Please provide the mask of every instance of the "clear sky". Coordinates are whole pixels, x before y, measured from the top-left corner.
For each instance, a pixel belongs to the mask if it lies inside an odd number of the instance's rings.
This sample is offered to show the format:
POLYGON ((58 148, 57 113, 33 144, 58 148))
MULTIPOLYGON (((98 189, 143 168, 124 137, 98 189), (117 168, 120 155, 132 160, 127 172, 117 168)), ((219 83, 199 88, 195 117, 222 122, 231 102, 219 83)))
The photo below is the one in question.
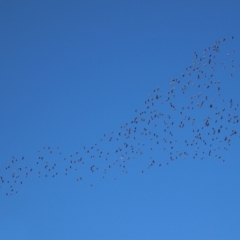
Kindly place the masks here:
POLYGON ((238 120, 240 116, 240 84, 240 23, 239 19, 240 5, 239 0, 225 0, 113 1, 72 1, 60 0, 24 1, 1 0, 0 5, 0 154, 0 240, 51 240, 55 239, 78 240, 142 240, 167 239, 201 240, 235 240, 240 239, 240 161, 240 129, 238 120))

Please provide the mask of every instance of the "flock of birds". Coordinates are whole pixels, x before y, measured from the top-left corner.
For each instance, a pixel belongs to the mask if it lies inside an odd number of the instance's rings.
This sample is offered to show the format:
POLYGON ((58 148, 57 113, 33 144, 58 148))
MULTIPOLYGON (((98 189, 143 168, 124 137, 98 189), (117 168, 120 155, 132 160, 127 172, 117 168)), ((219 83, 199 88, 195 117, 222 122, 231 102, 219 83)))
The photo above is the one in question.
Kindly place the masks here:
POLYGON ((195 52, 193 61, 184 71, 179 78, 175 78, 170 81, 170 89, 164 94, 160 92, 160 87, 155 88, 145 101, 142 109, 134 111, 134 118, 120 126, 118 130, 109 133, 103 134, 101 138, 91 146, 84 146, 74 153, 67 155, 58 147, 45 146, 38 150, 36 160, 27 164, 25 155, 19 158, 12 157, 9 163, 0 174, 0 187, 6 196, 14 195, 27 178, 34 174, 40 178, 55 178, 59 176, 73 176, 77 182, 87 181, 92 186, 91 174, 95 174, 104 179, 108 176, 115 180, 120 172, 126 174, 130 171, 138 170, 141 175, 153 167, 160 167, 167 165, 173 161, 183 159, 217 159, 224 162, 228 156, 227 152, 233 140, 240 137, 237 128, 239 121, 239 106, 233 98, 226 99, 222 90, 222 78, 233 81, 236 72, 240 67, 240 61, 236 62, 234 49, 223 54, 220 50, 227 40, 231 46, 234 37, 217 41, 211 46, 205 49, 201 56, 195 52))

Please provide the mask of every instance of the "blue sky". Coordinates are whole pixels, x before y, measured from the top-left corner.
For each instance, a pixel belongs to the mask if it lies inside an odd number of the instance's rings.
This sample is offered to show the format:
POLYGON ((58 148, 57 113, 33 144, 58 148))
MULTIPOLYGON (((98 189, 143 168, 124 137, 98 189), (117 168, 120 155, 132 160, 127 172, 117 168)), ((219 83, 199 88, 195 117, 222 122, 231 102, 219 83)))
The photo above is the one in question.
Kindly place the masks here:
POLYGON ((0 43, 0 141, 1 147, 0 180, 0 239, 8 240, 43 239, 98 239, 102 240, 183 239, 239 239, 240 205, 239 174, 240 162, 239 135, 240 129, 238 121, 240 100, 239 93, 240 66, 239 1, 173 1, 39 1, 11 1, 0 1, 0 43), (219 53, 214 46, 219 48, 219 53))

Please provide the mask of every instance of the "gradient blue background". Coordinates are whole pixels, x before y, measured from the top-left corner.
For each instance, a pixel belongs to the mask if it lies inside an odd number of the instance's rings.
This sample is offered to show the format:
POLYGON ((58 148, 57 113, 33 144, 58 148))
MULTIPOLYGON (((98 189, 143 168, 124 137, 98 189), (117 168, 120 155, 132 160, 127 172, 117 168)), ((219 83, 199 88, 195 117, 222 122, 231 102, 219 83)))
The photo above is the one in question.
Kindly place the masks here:
MULTIPOLYGON (((123 123, 132 119, 135 109, 141 109, 148 93, 159 85, 164 93, 169 89, 169 83, 172 78, 178 78, 194 58, 193 51, 201 53, 205 47, 209 46, 217 40, 234 35, 236 39, 240 44, 240 2, 236 0, 154 1, 52 1, 24 1, 0 0, 0 157, 0 175, 5 175, 5 168, 13 156, 19 157, 24 156, 29 162, 37 157, 37 151, 43 146, 60 147, 67 155, 99 140, 103 133, 108 133, 117 129, 123 123)), ((141 174, 134 172, 126 175, 120 174, 116 182, 110 179, 99 181, 91 188, 88 183, 78 184, 73 176, 50 179, 31 177, 25 181, 16 195, 8 197, 0 190, 0 239, 5 240, 42 239, 46 240, 61 239, 110 239, 150 239, 193 239, 216 240, 225 239, 234 240, 240 239, 240 159, 239 141, 235 141, 230 148, 225 164, 219 161, 176 161, 168 166, 141 174)), ((225 80, 225 94, 240 103, 239 90, 239 77, 225 80)), ((236 52, 240 51, 239 43, 236 52)))

